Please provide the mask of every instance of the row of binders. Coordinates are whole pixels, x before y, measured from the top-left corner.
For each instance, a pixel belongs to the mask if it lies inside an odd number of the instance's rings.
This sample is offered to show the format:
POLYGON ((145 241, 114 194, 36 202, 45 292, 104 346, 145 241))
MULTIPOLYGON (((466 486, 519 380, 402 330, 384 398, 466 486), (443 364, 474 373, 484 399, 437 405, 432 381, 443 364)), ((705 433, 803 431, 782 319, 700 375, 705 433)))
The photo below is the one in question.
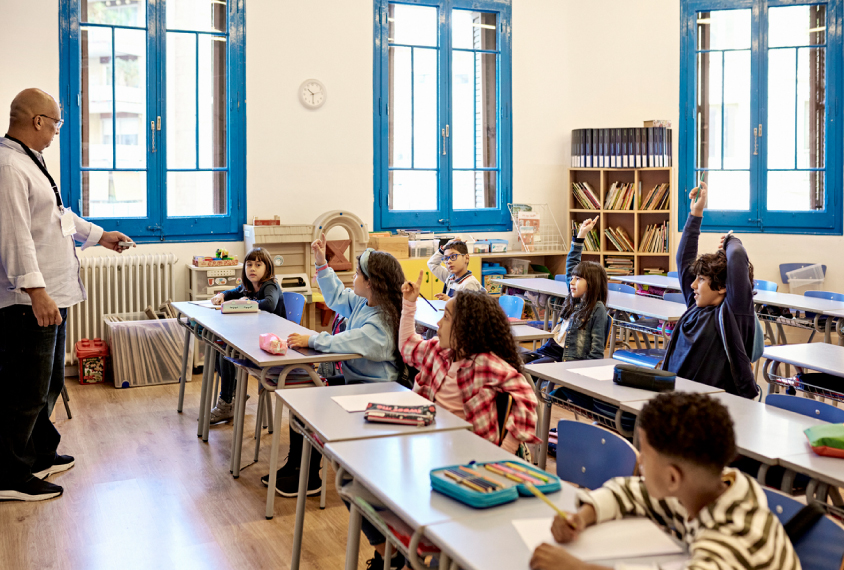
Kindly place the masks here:
POLYGON ((654 224, 646 226, 639 249, 640 253, 668 253, 668 232, 667 221, 660 224, 654 224))
POLYGON ((672 153, 672 129, 665 127, 641 127, 635 128, 578 129, 572 130, 571 158, 571 166, 577 168, 634 168, 669 167, 673 166, 672 153))

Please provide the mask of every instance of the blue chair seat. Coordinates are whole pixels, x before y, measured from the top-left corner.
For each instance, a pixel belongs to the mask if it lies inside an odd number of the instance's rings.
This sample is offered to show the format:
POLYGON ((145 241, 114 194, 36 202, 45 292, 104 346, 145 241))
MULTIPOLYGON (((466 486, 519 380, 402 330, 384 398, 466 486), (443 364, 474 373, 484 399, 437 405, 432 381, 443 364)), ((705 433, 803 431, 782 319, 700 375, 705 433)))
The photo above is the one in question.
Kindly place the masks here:
POLYGON ((619 360, 628 364, 651 368, 656 368, 662 361, 665 357, 666 350, 662 349, 643 349, 639 350, 617 350, 611 356, 615 359, 619 360))

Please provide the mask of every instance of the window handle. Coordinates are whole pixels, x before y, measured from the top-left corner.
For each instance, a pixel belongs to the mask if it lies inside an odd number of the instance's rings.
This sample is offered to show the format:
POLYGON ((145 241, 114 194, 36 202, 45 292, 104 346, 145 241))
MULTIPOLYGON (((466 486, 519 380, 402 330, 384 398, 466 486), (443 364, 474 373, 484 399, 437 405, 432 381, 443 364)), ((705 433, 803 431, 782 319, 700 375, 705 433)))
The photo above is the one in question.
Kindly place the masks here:
POLYGON ((758 155, 758 138, 762 137, 762 124, 757 125, 759 126, 753 129, 754 139, 754 150, 753 155, 758 155))
POLYGON ((155 121, 150 121, 151 135, 151 140, 152 148, 151 152, 154 153, 156 152, 155 135, 155 121))
POLYGON ((442 140, 442 155, 445 156, 446 154, 446 130, 442 128, 441 132, 442 140))

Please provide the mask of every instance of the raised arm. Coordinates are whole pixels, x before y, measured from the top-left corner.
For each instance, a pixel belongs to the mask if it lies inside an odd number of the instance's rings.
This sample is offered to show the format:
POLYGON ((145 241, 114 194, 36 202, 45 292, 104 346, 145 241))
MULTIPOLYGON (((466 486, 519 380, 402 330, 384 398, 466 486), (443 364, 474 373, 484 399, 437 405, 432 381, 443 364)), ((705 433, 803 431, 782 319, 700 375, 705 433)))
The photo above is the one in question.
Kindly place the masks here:
POLYGON ((431 271, 440 281, 445 282, 447 281, 449 274, 448 270, 442 266, 442 261, 444 254, 444 246, 436 250, 426 264, 431 271))
POLYGON ((708 190, 705 182, 701 182, 700 187, 691 190, 689 197, 692 202, 690 214, 686 222, 678 247, 676 260, 680 285, 687 307, 694 303, 694 293, 691 286, 696 277, 689 269, 697 257, 701 223, 708 190))
POLYGON ((735 314, 749 314, 755 312, 753 298, 753 285, 749 277, 749 261, 747 252, 739 238, 729 233, 725 238, 723 244, 727 258, 726 302, 735 314))
POLYGON ((574 238, 567 256, 566 265, 566 284, 570 285, 574 268, 581 262, 582 252, 584 245, 585 238, 596 225, 598 221, 598 215, 594 218, 585 220, 581 225, 576 238, 574 238))
POLYGON ((420 271, 418 280, 414 283, 409 281, 402 285, 403 305, 399 331, 399 348, 404 362, 420 370, 429 358, 428 353, 436 349, 435 344, 438 345, 438 341, 433 340, 427 341, 423 340, 421 336, 415 333, 415 324, 416 302, 419 296, 419 290, 421 286, 423 272, 420 271))

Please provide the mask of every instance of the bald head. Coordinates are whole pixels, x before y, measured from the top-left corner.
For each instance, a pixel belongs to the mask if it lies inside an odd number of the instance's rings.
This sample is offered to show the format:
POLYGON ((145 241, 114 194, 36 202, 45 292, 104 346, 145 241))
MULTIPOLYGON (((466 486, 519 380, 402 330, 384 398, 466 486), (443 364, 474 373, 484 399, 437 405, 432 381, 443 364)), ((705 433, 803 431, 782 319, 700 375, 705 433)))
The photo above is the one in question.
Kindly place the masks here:
POLYGON ((53 97, 42 90, 35 88, 31 88, 21 91, 12 102, 10 110, 10 121, 8 134, 20 140, 35 150, 41 151, 48 146, 58 131, 57 119, 61 119, 61 113, 59 105, 53 97))

